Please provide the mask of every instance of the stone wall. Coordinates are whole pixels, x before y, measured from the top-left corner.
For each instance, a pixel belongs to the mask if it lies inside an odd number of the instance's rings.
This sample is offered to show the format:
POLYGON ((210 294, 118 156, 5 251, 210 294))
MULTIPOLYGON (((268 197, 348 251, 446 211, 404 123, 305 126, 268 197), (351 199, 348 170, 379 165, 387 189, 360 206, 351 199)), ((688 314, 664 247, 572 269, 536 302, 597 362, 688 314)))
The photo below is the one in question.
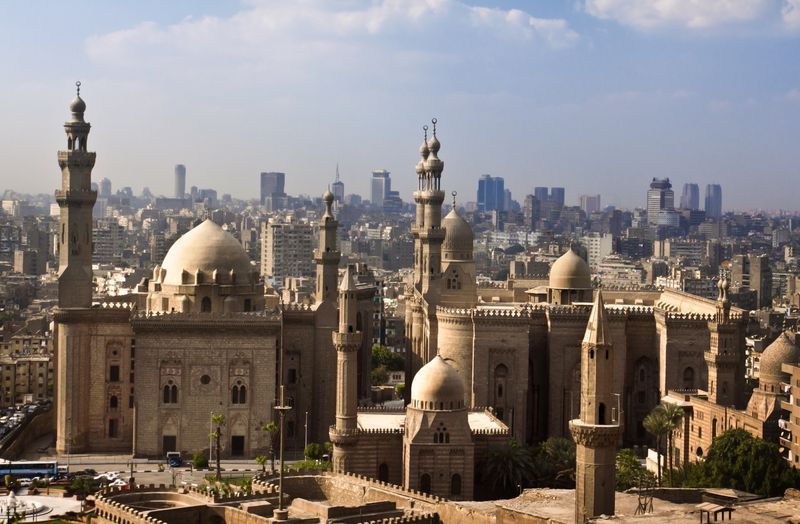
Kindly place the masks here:
POLYGON ((55 430, 55 407, 48 410, 35 416, 21 431, 5 449, 0 450, 3 457, 8 460, 16 460, 25 450, 26 446, 36 439, 48 434, 52 434, 55 430))

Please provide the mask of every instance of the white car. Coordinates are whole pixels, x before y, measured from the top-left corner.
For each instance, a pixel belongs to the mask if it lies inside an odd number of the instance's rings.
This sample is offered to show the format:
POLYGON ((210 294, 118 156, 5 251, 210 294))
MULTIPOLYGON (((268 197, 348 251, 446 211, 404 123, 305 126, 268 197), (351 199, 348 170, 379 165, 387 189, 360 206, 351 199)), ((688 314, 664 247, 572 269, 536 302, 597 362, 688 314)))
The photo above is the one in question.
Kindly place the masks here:
POLYGON ((17 482, 20 487, 30 487, 32 484, 32 480, 28 478, 21 478, 17 479, 17 482))
POLYGON ((110 488, 111 487, 127 487, 128 483, 123 480, 119 478, 118 478, 109 483, 110 488))

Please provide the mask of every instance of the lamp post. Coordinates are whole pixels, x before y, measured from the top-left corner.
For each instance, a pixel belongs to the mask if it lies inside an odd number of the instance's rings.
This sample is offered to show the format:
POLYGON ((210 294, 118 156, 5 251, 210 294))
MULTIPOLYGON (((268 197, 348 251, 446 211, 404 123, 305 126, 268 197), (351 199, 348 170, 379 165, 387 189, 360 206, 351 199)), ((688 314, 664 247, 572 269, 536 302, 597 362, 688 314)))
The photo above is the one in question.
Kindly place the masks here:
POLYGON ((308 411, 306 411, 305 414, 305 419, 304 428, 305 432, 304 441, 304 452, 308 445, 308 411))
POLYGON ((279 487, 278 508, 274 513, 274 518, 278 521, 287 520, 289 511, 283 508, 283 501, 284 447, 284 441, 285 415, 292 407, 286 405, 285 400, 284 373, 284 348, 284 306, 282 298, 279 304, 280 310, 280 333, 279 376, 280 384, 278 405, 273 408, 278 412, 279 418, 279 433, 280 437, 279 452, 279 487))

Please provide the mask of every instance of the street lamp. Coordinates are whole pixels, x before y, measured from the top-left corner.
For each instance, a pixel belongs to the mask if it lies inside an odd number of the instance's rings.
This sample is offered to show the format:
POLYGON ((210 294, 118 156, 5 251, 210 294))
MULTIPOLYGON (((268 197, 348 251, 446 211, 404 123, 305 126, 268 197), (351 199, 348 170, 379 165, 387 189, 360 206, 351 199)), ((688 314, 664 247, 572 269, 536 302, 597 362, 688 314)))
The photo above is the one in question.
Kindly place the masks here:
POLYGON ((285 415, 292 408, 286 404, 285 399, 284 372, 285 349, 284 340, 284 311, 283 302, 281 298, 280 307, 280 357, 279 368, 280 386, 279 403, 274 409, 279 413, 279 432, 280 436, 279 457, 279 489, 278 508, 274 513, 275 520, 287 520, 288 512, 283 506, 283 484, 284 462, 284 439, 285 415))
POLYGON ((304 427, 305 431, 304 446, 304 452, 306 447, 307 448, 308 444, 308 411, 306 411, 305 414, 305 422, 304 427))

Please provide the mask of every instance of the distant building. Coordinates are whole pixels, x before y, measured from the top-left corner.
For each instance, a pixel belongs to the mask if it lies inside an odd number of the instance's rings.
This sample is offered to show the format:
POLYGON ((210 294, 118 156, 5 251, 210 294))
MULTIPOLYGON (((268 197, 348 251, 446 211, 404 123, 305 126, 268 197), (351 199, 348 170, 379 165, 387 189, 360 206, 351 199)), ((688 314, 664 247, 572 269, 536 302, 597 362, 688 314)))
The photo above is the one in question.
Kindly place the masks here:
POLYGON ((182 199, 185 197, 186 181, 186 169, 185 165, 181 164, 177 164, 174 168, 174 198, 178 199, 182 199))
POLYGON ((487 174, 485 174, 480 177, 478 182, 477 201, 478 210, 484 212, 495 211, 501 211, 505 210, 505 194, 504 179, 501 177, 493 177, 487 174))
POLYGON ((706 217, 714 219, 719 219, 722 215, 722 190, 720 184, 709 184, 706 186, 705 203, 705 207, 706 217))
POLYGON ((731 287, 736 292, 749 289, 756 293, 756 308, 772 307, 772 273, 767 255, 747 254, 749 255, 735 255, 731 261, 731 287))
POLYGON ((314 239, 313 228, 310 224, 272 219, 262 225, 262 241, 261 274, 277 283, 282 284, 287 277, 302 277, 313 276, 315 267, 313 255, 314 249, 314 239))
POLYGON ((372 170, 371 189, 371 201, 372 205, 378 208, 383 208, 384 204, 384 200, 388 197, 391 191, 391 183, 390 172, 386 170, 372 170))
POLYGON ((647 220, 649 225, 672 225, 679 220, 674 210, 674 194, 671 183, 668 178, 664 179, 653 178, 647 193, 647 220), (671 216, 671 214, 675 214, 674 221, 671 216))
POLYGON ((550 201, 555 202, 559 207, 563 207, 565 204, 565 188, 561 187, 550 187, 550 201))
POLYGON ((281 172, 263 172, 259 175, 261 180, 260 195, 261 205, 266 205, 270 208, 275 209, 280 209, 284 207, 286 197, 285 188, 285 173, 281 172))
POLYGON ((99 197, 107 198, 111 196, 112 186, 111 180, 107 178, 103 178, 100 183, 99 188, 99 197))
POLYGON ((588 215, 592 213, 599 212, 601 208, 601 198, 599 194, 595 195, 581 195, 580 200, 580 206, 583 211, 588 215))
POLYGON ((336 172, 336 177, 335 181, 331 186, 331 192, 333 193, 335 201, 341 204, 344 200, 344 183, 340 179, 338 164, 337 163, 336 172))
POLYGON ((596 271, 598 264, 607 256, 613 252, 613 236, 609 234, 602 234, 594 233, 581 239, 587 251, 587 262, 592 270, 596 271))
POLYGON ((699 210, 699 186, 695 183, 685 183, 683 187, 680 203, 680 207, 683 209, 694 210, 699 210))

